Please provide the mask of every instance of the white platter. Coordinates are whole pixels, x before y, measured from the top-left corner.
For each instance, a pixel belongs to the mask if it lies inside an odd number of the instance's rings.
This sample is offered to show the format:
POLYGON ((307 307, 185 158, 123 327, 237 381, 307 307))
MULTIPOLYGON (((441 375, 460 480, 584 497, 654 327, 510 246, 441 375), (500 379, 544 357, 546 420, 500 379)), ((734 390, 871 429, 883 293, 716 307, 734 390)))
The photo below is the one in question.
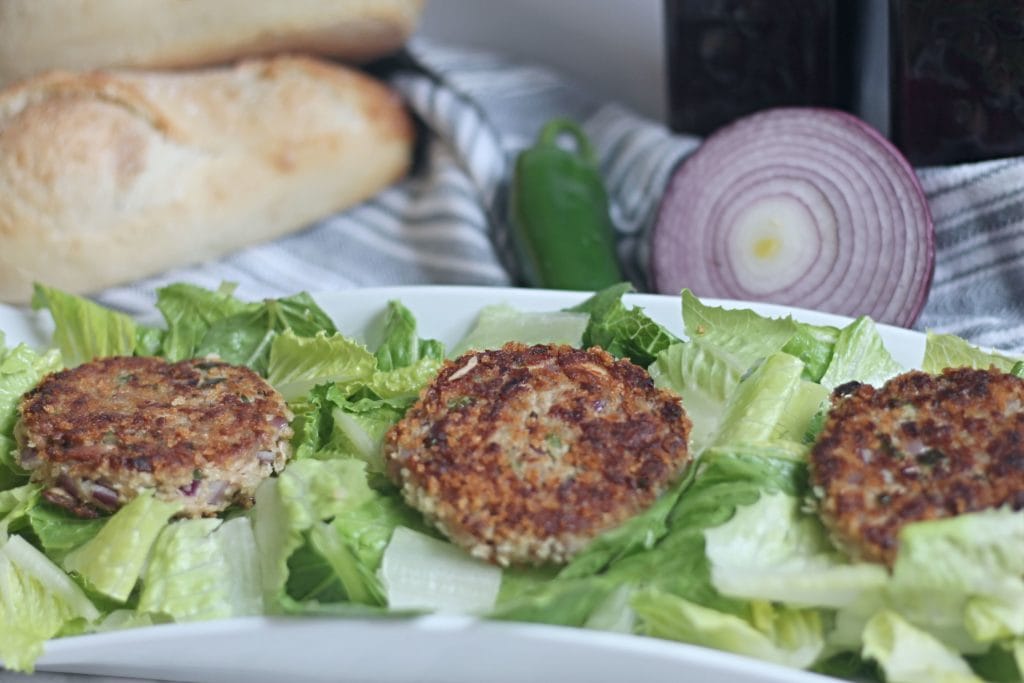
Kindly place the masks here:
MULTIPOLYGON (((471 618, 439 615, 417 619, 322 619, 252 618, 156 627, 51 640, 36 670, 172 680, 259 683, 263 681, 331 681, 395 683, 500 683, 518 681, 725 683, 811 683, 831 679, 708 649, 649 638, 551 626, 480 621, 471 618)), ((584 294, 535 290, 461 287, 407 287, 353 290, 314 296, 344 333, 370 341, 386 301, 398 299, 416 315, 421 336, 437 338, 451 345, 468 330, 481 306, 503 302, 524 310, 554 310, 582 301, 584 294)), ((0 306, 0 329, 6 333, 8 344, 21 341, 35 345, 46 345, 46 326, 30 314, 0 306)), ((906 368, 920 366, 925 336, 906 329, 878 326, 889 350, 906 368)), ((652 318, 682 336, 680 298, 653 295, 631 295, 626 303, 642 306, 652 318)), ((800 321, 843 326, 849 318, 773 305, 704 300, 718 306, 747 307, 769 316, 791 315, 800 321)))

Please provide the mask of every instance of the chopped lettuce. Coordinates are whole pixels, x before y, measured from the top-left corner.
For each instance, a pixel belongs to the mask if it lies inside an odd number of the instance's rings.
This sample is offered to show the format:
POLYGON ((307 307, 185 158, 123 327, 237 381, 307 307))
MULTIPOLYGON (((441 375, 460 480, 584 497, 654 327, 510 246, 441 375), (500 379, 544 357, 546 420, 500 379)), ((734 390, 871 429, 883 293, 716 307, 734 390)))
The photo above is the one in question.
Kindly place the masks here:
POLYGON ((521 311, 507 305, 493 305, 482 308, 474 326, 454 347, 449 355, 454 358, 470 350, 485 350, 499 348, 509 341, 515 341, 530 345, 537 344, 566 344, 578 347, 582 345, 583 335, 590 317, 584 313, 555 311, 551 312, 533 312, 521 311))
POLYGON ((227 283, 223 284, 216 290, 210 290, 187 283, 177 283, 158 289, 156 306, 164 317, 167 327, 162 347, 162 355, 171 362, 194 357, 204 337, 214 324, 246 311, 251 306, 233 296, 235 286, 227 283))
POLYGON ((61 564, 68 553, 92 539, 107 522, 107 518, 81 518, 61 508, 46 503, 34 504, 28 509, 26 514, 29 526, 40 543, 41 547, 50 559, 61 564))
POLYGON ((634 289, 628 282, 609 287, 596 293, 590 298, 568 310, 574 312, 589 314, 589 320, 583 335, 583 344, 588 347, 599 346, 615 356, 628 358, 641 367, 648 367, 661 352, 680 341, 676 336, 654 321, 639 307, 627 307, 622 301, 622 296, 634 289))
POLYGON ((903 528, 888 597, 891 607, 912 623, 928 631, 941 641, 963 653, 982 653, 994 640, 1024 635, 1024 537, 1024 512, 1005 508, 965 514, 956 517, 913 523, 903 528))
POLYGON ((39 353, 22 344, 10 349, 4 348, 0 343, 0 490, 20 485, 26 480, 26 474, 16 461, 16 445, 13 432, 17 419, 17 406, 22 395, 38 383, 45 375, 62 368, 61 353, 55 349, 39 353))
POLYGON ((88 587, 103 595, 121 603, 126 602, 138 582, 154 542, 167 525, 168 521, 180 508, 178 504, 159 501, 149 492, 143 492, 115 513, 93 537, 67 554, 63 561, 64 569, 81 577, 88 587))
POLYGON ((921 369, 926 372, 936 374, 947 368, 958 367, 967 367, 987 369, 993 366, 1004 372, 1009 372, 1018 360, 996 352, 986 352, 958 337, 952 335, 927 332, 925 350, 921 369))
POLYGON ((798 668, 810 667, 821 656, 825 645, 821 615, 815 610, 796 610, 761 602, 752 604, 751 618, 746 619, 697 604, 674 595, 655 590, 646 590, 632 597, 631 604, 638 617, 640 632, 648 635, 706 646, 798 668))
POLYGON ((331 520, 372 500, 377 496, 367 484, 364 462, 353 459, 301 460, 292 462, 280 476, 263 482, 256 490, 256 504, 252 513, 253 525, 259 557, 265 604, 268 610, 283 611, 295 608, 300 602, 288 589, 290 567, 289 561, 293 554, 307 543, 307 532, 319 523, 331 520))
POLYGON ((24 520, 35 507, 38 499, 41 486, 34 484, 25 484, 21 486, 0 492, 0 544, 6 541, 10 532, 24 526, 24 520))
MULTIPOLYGON (((60 351, 64 363, 70 367, 101 357, 112 356, 135 355, 141 340, 149 339, 147 330, 128 315, 114 311, 82 297, 36 284, 31 306, 37 309, 48 309, 55 323, 53 342, 60 351)), ((142 351, 149 351, 145 344, 142 351)))
POLYGON ((778 491, 762 494, 756 503, 738 508, 729 522, 704 531, 707 558, 711 561, 713 585, 723 594, 753 600, 768 600, 798 607, 841 607, 853 604, 884 587, 889 575, 883 566, 864 563, 850 564, 842 554, 835 550, 817 517, 803 512, 799 498, 778 491))
POLYGON ((388 302, 384 323, 383 338, 374 355, 377 361, 377 367, 380 371, 385 372, 416 365, 424 359, 444 360, 444 345, 436 340, 419 338, 417 334, 417 323, 412 313, 399 302, 394 300, 388 302))
POLYGON ((738 385, 726 404, 721 420, 711 440, 712 445, 721 446, 748 444, 774 444, 791 443, 798 456, 803 456, 802 438, 811 419, 827 396, 827 389, 802 379, 804 365, 800 360, 785 353, 776 353, 769 356, 761 363, 738 385))
POLYGON ((20 536, 13 536, 0 543, 0 658, 6 668, 18 671, 31 671, 47 640, 60 634, 77 622, 86 624, 99 618, 100 613, 77 584, 49 559, 20 536))
POLYGON ((850 381, 855 381, 878 386, 904 370, 885 348, 882 338, 874 322, 866 317, 861 317, 840 331, 835 343, 833 356, 819 382, 830 390, 850 381))
POLYGON ((865 627, 863 653, 865 657, 876 660, 884 671, 887 683, 919 683, 923 681, 938 683, 985 683, 975 675, 965 660, 927 633, 917 628, 891 611, 881 611, 871 618, 865 627))
POLYGON ((338 333, 329 336, 323 331, 311 337, 300 337, 289 329, 276 336, 271 346, 266 379, 289 401, 303 397, 315 386, 326 383, 347 383, 360 380, 365 381, 371 378, 377 366, 377 361, 365 346, 338 333))
POLYGON ((395 609, 422 610, 461 613, 485 613, 495 605, 501 584, 501 571, 498 567, 473 557, 457 546, 404 527, 398 527, 394 531, 383 557, 380 568, 380 578, 386 593, 388 606, 395 609))
POLYGON ((190 519, 177 522, 166 527, 157 539, 145 571, 138 607, 141 613, 165 614, 177 621, 189 621, 255 615, 263 613, 262 593, 255 540, 249 518, 243 516, 224 521, 217 519, 190 519))

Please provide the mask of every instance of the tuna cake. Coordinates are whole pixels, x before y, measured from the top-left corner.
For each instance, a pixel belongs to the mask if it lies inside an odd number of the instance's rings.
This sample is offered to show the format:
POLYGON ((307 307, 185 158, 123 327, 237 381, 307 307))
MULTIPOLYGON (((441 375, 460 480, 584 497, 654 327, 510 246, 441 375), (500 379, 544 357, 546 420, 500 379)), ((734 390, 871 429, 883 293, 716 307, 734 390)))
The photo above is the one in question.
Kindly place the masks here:
POLYGON ((251 505, 255 489, 262 480, 283 468, 290 454, 291 414, 278 392, 250 369, 204 358, 173 363, 154 357, 109 357, 50 375, 23 397, 19 407, 20 420, 16 428, 21 466, 30 472, 32 481, 44 484, 44 498, 85 518, 114 511, 145 490, 152 490, 158 499, 182 503, 181 516, 193 517, 217 514, 232 504, 251 505))
POLYGON ((595 536, 618 525, 648 507, 679 476, 690 461, 687 442, 691 424, 677 395, 655 388, 646 370, 598 349, 580 350, 568 346, 507 344, 499 350, 472 352, 446 364, 403 418, 386 435, 384 451, 390 477, 401 487, 404 498, 445 534, 476 557, 503 565, 565 562, 595 536))
POLYGON ((849 384, 836 389, 830 414, 810 458, 811 478, 822 517, 838 544, 855 557, 892 566, 898 549, 899 532, 907 523, 944 518, 997 507, 1024 508, 1024 380, 996 370, 957 368, 933 376, 916 370, 896 377, 879 389, 866 385, 849 384))

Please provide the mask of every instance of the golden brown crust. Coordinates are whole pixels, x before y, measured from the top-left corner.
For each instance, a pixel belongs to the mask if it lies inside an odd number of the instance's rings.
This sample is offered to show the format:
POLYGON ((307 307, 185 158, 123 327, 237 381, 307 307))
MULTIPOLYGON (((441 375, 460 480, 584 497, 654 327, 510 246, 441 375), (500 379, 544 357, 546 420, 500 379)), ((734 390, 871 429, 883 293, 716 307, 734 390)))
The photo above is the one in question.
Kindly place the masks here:
POLYGON ((595 536, 617 525, 653 503, 690 461, 687 445, 690 423, 677 396, 654 387, 649 374, 629 361, 617 360, 600 349, 580 350, 565 346, 509 344, 498 350, 467 354, 445 364, 439 375, 386 438, 385 455, 391 477, 403 487, 404 496, 456 542, 480 557, 503 564, 563 562, 595 536))
POLYGON ((252 370, 213 360, 191 360, 172 363, 152 357, 111 357, 49 375, 21 399, 18 433, 22 464, 32 470, 32 479, 50 485, 49 499, 86 514, 89 509, 109 510, 126 502, 143 489, 156 489, 160 498, 184 502, 187 514, 211 514, 233 502, 248 503, 259 480, 284 466, 291 414, 280 395, 252 370), (212 501, 199 490, 224 481, 228 487, 217 486, 218 501, 212 501), (109 495, 94 501, 90 495, 94 485, 109 495), (117 494, 117 504, 111 504, 108 490, 117 494))
POLYGON ((821 496, 821 514, 839 543, 859 558, 893 564, 898 548, 899 532, 906 524, 1008 505, 1015 509, 1024 508, 1024 380, 996 370, 948 369, 936 376, 914 371, 896 377, 880 389, 855 384, 838 387, 826 425, 810 456, 812 482, 821 496))
POLYGON ((53 72, 0 91, 0 237, 0 301, 26 303, 34 280, 81 294, 229 253, 241 247, 279 237, 365 199, 404 175, 410 163, 414 133, 411 120, 398 96, 385 85, 358 71, 301 56, 247 61, 232 67, 184 73, 146 72, 53 72))

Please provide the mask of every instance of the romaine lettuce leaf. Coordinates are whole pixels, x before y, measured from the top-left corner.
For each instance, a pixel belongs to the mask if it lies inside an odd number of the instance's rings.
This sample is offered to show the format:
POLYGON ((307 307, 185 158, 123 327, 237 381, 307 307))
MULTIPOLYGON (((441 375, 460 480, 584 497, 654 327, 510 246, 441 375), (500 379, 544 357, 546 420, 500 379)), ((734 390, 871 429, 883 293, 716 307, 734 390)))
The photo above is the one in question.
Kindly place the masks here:
POLYGON ((329 522, 316 524, 310 531, 308 547, 316 552, 308 554, 301 583, 289 576, 289 595, 309 595, 306 586, 315 585, 321 594, 324 587, 333 587, 337 599, 370 605, 386 605, 385 590, 378 575, 384 553, 395 529, 401 526, 425 531, 420 515, 406 506, 395 496, 379 495, 359 506, 340 513, 329 522))
POLYGON ((583 344, 588 347, 599 346, 615 356, 628 358, 641 367, 648 367, 661 352, 681 340, 662 326, 656 323, 639 307, 627 307, 622 301, 623 295, 632 291, 633 287, 628 283, 621 283, 601 290, 585 301, 567 310, 589 314, 590 318, 583 336, 583 344))
POLYGON ((31 507, 27 513, 28 523, 47 556, 55 562, 62 563, 68 553, 93 538, 106 523, 108 518, 81 518, 61 508, 45 503, 40 503, 31 507))
POLYGON ((180 504, 161 501, 153 497, 151 492, 146 491, 141 493, 109 518, 107 522, 94 537, 67 554, 63 561, 63 568, 80 576, 88 586, 103 595, 122 603, 127 601, 139 579, 153 545, 159 535, 167 525, 168 521, 180 508, 180 504))
POLYGON ((483 613, 492 609, 499 593, 502 573, 500 568, 473 557, 457 546, 405 527, 395 528, 380 564, 380 579, 386 594, 388 606, 395 609, 422 610, 461 613, 483 613))
POLYGON ((100 617, 100 613, 76 583, 41 553, 20 536, 13 536, 4 542, 0 542, 0 658, 7 669, 18 671, 31 671, 47 640, 60 634, 75 622, 91 623, 100 617))
POLYGON ((382 449, 384 437, 388 429, 402 417, 404 411, 397 408, 390 402, 372 399, 361 399, 356 401, 340 398, 335 401, 335 407, 332 411, 333 429, 330 438, 324 446, 328 451, 357 458, 365 462, 369 471, 382 474, 385 470, 382 449))
POLYGON ((968 664, 955 652, 925 632, 917 628, 892 611, 880 611, 867 623, 864 633, 863 656, 877 661, 884 671, 887 683, 918 683, 925 681, 932 683, 984 683, 972 671, 968 664))
POLYGON ((289 402, 305 395, 315 386, 326 383, 347 383, 360 380, 367 381, 373 376, 378 362, 365 346, 338 333, 329 336, 324 332, 320 332, 311 337, 301 337, 288 329, 273 338, 268 362, 267 379, 289 402))
POLYGON ((296 601, 286 591, 289 577, 289 559, 305 542, 305 535, 316 523, 332 519, 373 499, 376 495, 367 484, 364 463, 356 459, 320 460, 295 460, 276 478, 266 480, 257 488, 252 516, 254 532, 260 560, 264 600, 267 609, 281 611, 296 601))
POLYGON ((713 585, 724 594, 745 599, 774 601, 797 607, 841 607, 856 603, 867 595, 881 591, 889 578, 884 566, 866 563, 851 564, 831 543, 825 530, 816 516, 801 512, 801 499, 779 492, 763 493, 756 503, 738 508, 729 522, 704 531, 706 553, 711 564, 713 585))
POLYGON ((535 312, 521 311, 510 306, 500 304, 485 307, 481 310, 474 326, 450 351, 449 356, 455 358, 471 350, 486 350, 499 348, 509 341, 514 341, 529 345, 538 344, 566 344, 577 347, 581 346, 589 318, 588 314, 562 311, 546 312, 535 312))
POLYGON ((861 317, 841 330, 836 341, 832 358, 820 380, 821 384, 831 390, 847 382, 855 381, 878 386, 904 370, 887 350, 874 322, 866 317, 861 317))
POLYGON ((811 420, 829 393, 823 386, 802 379, 804 364, 798 359, 785 353, 775 353, 764 359, 736 388, 727 401, 721 420, 711 439, 712 446, 726 446, 748 444, 790 444, 797 458, 804 454, 803 437, 811 420))
POLYGON ((417 336, 417 323, 412 313, 399 302, 394 300, 388 302, 384 323, 383 338, 375 353, 378 370, 385 372, 407 367, 417 364, 423 359, 430 358, 441 362, 444 358, 444 345, 437 340, 421 339, 417 336))
POLYGON ((908 524, 902 531, 888 597, 890 607, 912 623, 928 631, 943 642, 963 653, 982 653, 994 640, 1024 635, 1024 537, 1024 512, 1001 509, 969 513, 950 518, 908 524))
POLYGON ((672 594, 656 590, 645 590, 634 595, 631 602, 639 620, 639 631, 645 634, 719 649, 797 668, 805 668, 813 664, 823 652, 825 646, 821 616, 817 610, 798 610, 775 606, 763 601, 753 604, 750 618, 746 619, 705 607, 672 594))
POLYGON ((307 294, 303 293, 287 298, 266 300, 243 311, 218 321, 211 325, 195 350, 195 356, 216 355, 229 363, 247 365, 260 374, 266 373, 272 342, 276 335, 290 328, 297 336, 314 336, 321 331, 329 335, 337 332, 332 322, 307 294))
POLYGON ((259 565, 254 537, 249 518, 243 516, 224 521, 215 518, 183 520, 167 526, 158 537, 145 570, 138 606, 139 612, 164 614, 180 622, 262 614, 263 609, 259 565))
POLYGON ((141 338, 146 339, 149 333, 130 316, 102 306, 90 300, 55 289, 36 284, 31 306, 36 309, 48 309, 55 323, 53 342, 61 352, 63 363, 70 367, 101 357, 135 355, 141 338))
POLYGON ((937 374, 950 367, 968 367, 984 369, 994 366, 1004 372, 1009 372, 1018 360, 999 353, 982 351, 965 340, 953 335, 928 332, 922 366, 925 372, 937 374))
POLYGON ((162 356, 171 361, 177 361, 195 357, 197 348, 211 327, 218 322, 250 309, 254 306, 232 296, 236 285, 224 283, 215 291, 187 283, 176 283, 157 290, 156 308, 162 312, 167 328, 162 347, 162 356))
POLYGON ((0 490, 20 485, 27 479, 27 475, 16 461, 14 427, 18 418, 18 405, 23 394, 39 383, 44 376, 61 368, 62 364, 60 352, 55 349, 39 353, 22 344, 10 349, 0 346, 0 490))
POLYGON ((38 484, 25 484, 16 488, 0 491, 0 544, 7 540, 9 532, 17 530, 24 525, 25 519, 36 506, 41 488, 38 484))

